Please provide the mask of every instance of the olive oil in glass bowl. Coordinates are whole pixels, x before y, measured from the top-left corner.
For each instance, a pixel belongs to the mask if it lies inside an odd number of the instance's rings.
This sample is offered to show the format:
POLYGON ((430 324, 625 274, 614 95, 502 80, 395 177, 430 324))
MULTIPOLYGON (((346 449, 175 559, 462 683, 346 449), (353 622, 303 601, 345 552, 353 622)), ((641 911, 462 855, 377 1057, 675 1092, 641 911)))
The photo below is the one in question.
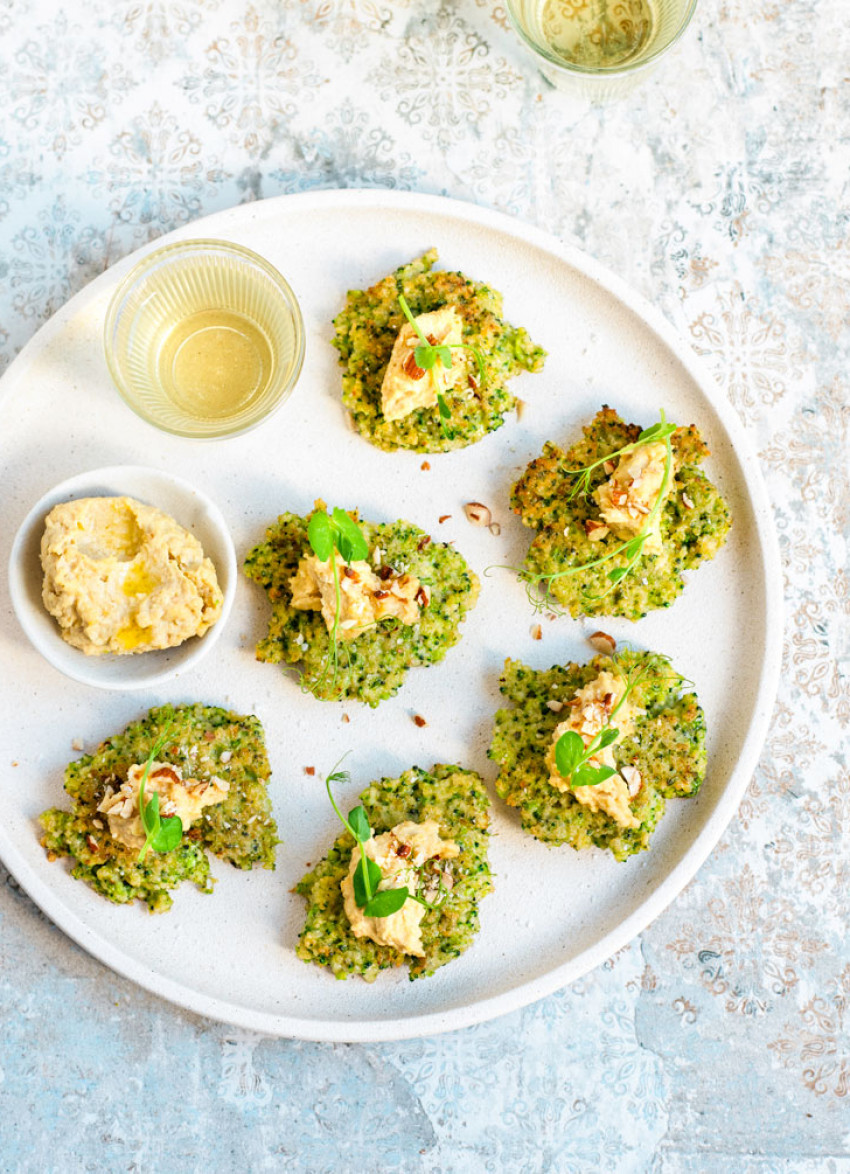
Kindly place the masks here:
POLYGON ((660 56, 676 43, 689 23, 698 0, 507 0, 507 8, 514 27, 528 47, 537 55, 541 71, 556 86, 592 100, 614 99, 629 91, 653 69, 660 56))
POLYGON ((245 432, 267 418, 290 394, 300 373, 304 352, 303 324, 297 301, 287 281, 258 254, 224 241, 194 240, 167 246, 150 254, 131 271, 118 288, 106 313, 105 348, 109 370, 122 397, 137 414, 161 429, 182 436, 213 439, 245 432))

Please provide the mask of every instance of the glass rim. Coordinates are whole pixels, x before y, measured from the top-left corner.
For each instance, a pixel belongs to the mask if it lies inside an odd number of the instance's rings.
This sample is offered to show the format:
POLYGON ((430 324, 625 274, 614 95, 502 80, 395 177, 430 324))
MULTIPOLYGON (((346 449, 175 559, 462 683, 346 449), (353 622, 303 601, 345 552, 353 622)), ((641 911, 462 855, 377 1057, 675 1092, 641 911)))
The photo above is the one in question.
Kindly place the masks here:
POLYGON ((598 78, 615 77, 631 73, 637 73, 654 63, 677 44, 691 22, 699 0, 690 0, 681 22, 673 37, 662 47, 655 50, 639 60, 612 66, 586 66, 566 61, 532 39, 521 26, 514 12, 517 0, 506 0, 506 8, 509 19, 515 31, 527 47, 538 57, 566 73, 598 78))
POLYGON ((286 278, 266 259, 249 248, 226 240, 214 238, 192 238, 159 247, 140 259, 119 282, 110 299, 104 319, 103 336, 104 355, 112 382, 125 404, 140 418, 160 431, 193 440, 214 440, 231 438, 248 432, 268 421, 291 395, 303 367, 306 345, 304 324, 299 302, 286 278), (295 340, 294 354, 288 378, 284 381, 272 405, 255 418, 249 417, 228 427, 226 420, 222 421, 222 427, 205 432, 165 424, 143 409, 127 391, 115 357, 113 339, 125 300, 131 291, 156 268, 157 264, 170 256, 201 254, 212 252, 229 254, 249 263, 263 272, 280 291, 292 316, 295 340))

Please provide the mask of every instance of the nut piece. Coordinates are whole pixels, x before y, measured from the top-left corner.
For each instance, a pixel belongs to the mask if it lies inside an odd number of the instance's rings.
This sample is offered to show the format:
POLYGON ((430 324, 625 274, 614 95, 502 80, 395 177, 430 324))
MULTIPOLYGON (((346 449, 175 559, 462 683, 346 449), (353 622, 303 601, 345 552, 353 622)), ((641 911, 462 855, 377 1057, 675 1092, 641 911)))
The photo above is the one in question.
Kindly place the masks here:
POLYGON ((411 352, 402 365, 402 369, 406 375, 415 381, 420 380, 425 374, 424 369, 418 366, 415 357, 415 352, 411 352))
POLYGON ((425 718, 418 714, 413 716, 413 720, 417 727, 421 728, 426 726, 427 722, 425 718))
POLYGON ((640 772, 633 766, 626 765, 621 768, 620 773, 626 783, 630 798, 634 798, 640 791, 642 784, 642 777, 640 772))
POLYGON ((468 521, 474 525, 490 527, 492 521, 491 510, 480 502, 471 502, 464 505, 464 510, 468 521))
POLYGON ((682 493, 682 499, 683 503, 687 509, 694 509, 694 503, 684 490, 682 493))
POLYGON ((546 702, 547 707, 553 712, 558 713, 564 708, 564 702, 557 700, 551 699, 546 702))
POLYGON ((586 534, 590 541, 599 541, 608 535, 609 529, 603 522, 596 519, 585 519, 584 526, 586 534))
POLYGON ((515 399, 515 407, 517 419, 519 422, 525 413, 527 405, 525 401, 519 398, 515 399))
POLYGON ((494 536, 498 537, 501 532, 501 525, 497 522, 492 522, 488 528, 490 533, 494 536))
POLYGON ((616 646, 616 641, 608 634, 602 631, 596 631, 588 637, 589 644, 598 652, 604 654, 611 655, 615 652, 616 646))
POLYGON ((533 639, 538 641, 542 639, 542 628, 540 624, 535 624, 531 626, 530 633, 533 639))
POLYGON ((441 515, 438 519, 438 523, 441 524, 445 523, 446 521, 450 519, 452 515, 441 515))

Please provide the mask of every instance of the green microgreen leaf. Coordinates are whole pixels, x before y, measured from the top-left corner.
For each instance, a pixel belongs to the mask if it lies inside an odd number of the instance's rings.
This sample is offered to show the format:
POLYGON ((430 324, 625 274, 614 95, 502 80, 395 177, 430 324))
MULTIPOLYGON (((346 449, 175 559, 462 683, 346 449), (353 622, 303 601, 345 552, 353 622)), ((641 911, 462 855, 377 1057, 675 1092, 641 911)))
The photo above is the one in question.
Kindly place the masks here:
POLYGON ((170 733, 172 723, 168 722, 151 749, 145 762, 139 787, 138 803, 140 819, 146 838, 139 855, 138 862, 143 863, 149 849, 159 852, 169 851, 178 844, 182 835, 182 822, 178 817, 160 818, 160 794, 155 791, 149 800, 146 799, 145 790, 152 766, 163 747, 170 733))
POLYGON ((430 344, 426 343, 418 345, 414 351, 414 358, 417 366, 424 370, 432 370, 437 361, 436 349, 430 344))
POLYGON ((359 908, 364 908, 374 896, 382 879, 382 873, 380 867, 361 848, 361 855, 360 862, 353 875, 353 886, 355 901, 359 908))
POLYGON ((600 750, 606 748, 614 743, 619 736, 619 729, 607 725, 598 736, 598 742, 597 749, 600 750))
POLYGON ((662 419, 640 433, 635 446, 663 440, 672 435, 676 431, 676 426, 671 423, 665 423, 662 419))
POLYGON ((628 573, 628 567, 617 567, 608 572, 607 576, 610 581, 615 584, 621 581, 628 573))
POLYGON ((325 563, 330 558, 333 572, 335 601, 334 620, 329 636, 329 650, 321 676, 310 686, 303 685, 304 690, 316 693, 323 685, 330 671, 332 688, 336 680, 339 662, 339 648, 337 639, 342 606, 339 573, 334 551, 338 552, 346 564, 368 558, 369 548, 366 539, 358 525, 345 510, 335 507, 330 516, 325 510, 317 510, 311 515, 307 528, 308 543, 316 556, 325 563))
POLYGON ((334 530, 334 542, 341 555, 346 562, 366 559, 368 555, 368 544, 359 526, 353 520, 347 512, 338 507, 333 510, 332 523, 334 530))
POLYGON ((161 818, 159 831, 153 836, 152 846, 157 853, 164 853, 172 850, 178 846, 182 837, 183 829, 182 820, 177 816, 161 818))
POLYGON ((363 912, 366 916, 376 918, 385 918, 400 910, 410 895, 406 886, 401 888, 384 890, 378 893, 365 904, 363 912))
POLYGON ((160 798, 158 792, 154 792, 147 802, 143 802, 142 789, 147 780, 148 770, 144 772, 140 787, 140 816, 143 829, 151 841, 156 834, 160 826, 159 807, 160 798))
POLYGON ((359 843, 363 843, 367 841, 371 838, 371 830, 367 816, 364 808, 360 805, 352 809, 348 814, 348 826, 355 838, 359 843))
POLYGON ((308 524, 307 535, 310 546, 314 553, 321 561, 325 561, 330 557, 334 544, 334 531, 328 514, 324 511, 317 511, 312 514, 308 524))
POLYGON ((616 770, 606 766, 592 767, 588 765, 583 765, 574 771, 570 782, 571 788, 597 785, 618 773, 616 770))
POLYGON ((585 745, 580 735, 574 731, 567 731, 557 740, 555 752, 556 764, 559 771, 564 778, 568 778, 585 757, 585 745))

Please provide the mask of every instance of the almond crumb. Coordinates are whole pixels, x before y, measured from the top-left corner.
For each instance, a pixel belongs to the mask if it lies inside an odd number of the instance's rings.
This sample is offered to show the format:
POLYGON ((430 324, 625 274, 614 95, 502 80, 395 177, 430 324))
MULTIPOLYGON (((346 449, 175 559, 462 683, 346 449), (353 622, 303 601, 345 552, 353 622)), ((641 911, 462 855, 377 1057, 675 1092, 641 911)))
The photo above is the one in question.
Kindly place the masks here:
POLYGON ((344 418, 346 427, 349 431, 356 432, 356 424, 353 415, 349 412, 344 412, 344 418))
POLYGON ((492 522, 488 528, 490 533, 494 536, 498 537, 501 532, 501 525, 497 522, 492 522))
POLYGON ((343 713, 342 718, 343 719, 341 719, 343 723, 349 723, 350 721, 350 717, 347 713, 343 713))
POLYGON ((530 633, 533 639, 538 641, 542 639, 542 628, 540 624, 535 624, 531 626, 530 633))
POLYGON ((314 776, 316 772, 314 766, 308 766, 304 768, 304 773, 309 776, 314 776))
POLYGON ((693 502, 687 493, 683 491, 682 496, 683 503, 687 509, 692 509, 695 507, 693 502))
POLYGON ((520 422, 525 412, 527 406, 526 401, 519 398, 517 398, 515 402, 515 407, 517 419, 520 422))
POLYGON ((413 720, 417 727, 421 728, 426 726, 427 722, 425 718, 418 714, 413 716, 413 720))
POLYGON ((443 524, 453 516, 451 515, 441 515, 438 519, 438 524, 443 524))
POLYGON ((564 708, 564 702, 557 700, 551 699, 546 702, 547 707, 553 712, 558 713, 564 708))
POLYGON ((606 537, 609 531, 608 527, 602 522, 596 519, 587 518, 584 523, 584 527, 587 537, 592 541, 598 541, 606 537))
POLYGON ((82 751, 84 747, 84 744, 82 740, 78 738, 74 738, 71 742, 71 746, 72 750, 77 751, 82 751))
POLYGON ((492 521, 491 510, 480 502, 470 502, 464 505, 464 510, 468 521, 474 525, 490 527, 492 521))
POLYGON ((431 468, 430 464, 427 460, 423 461, 420 467, 422 471, 427 471, 431 468))
POLYGON ((630 798, 634 798, 640 790, 642 785, 642 777, 640 772, 633 766, 626 765, 621 768, 620 773, 627 785, 630 798))
POLYGON ((613 655, 616 648, 616 641, 608 634, 602 631, 597 631, 588 636, 588 642, 597 652, 609 655, 613 655))

